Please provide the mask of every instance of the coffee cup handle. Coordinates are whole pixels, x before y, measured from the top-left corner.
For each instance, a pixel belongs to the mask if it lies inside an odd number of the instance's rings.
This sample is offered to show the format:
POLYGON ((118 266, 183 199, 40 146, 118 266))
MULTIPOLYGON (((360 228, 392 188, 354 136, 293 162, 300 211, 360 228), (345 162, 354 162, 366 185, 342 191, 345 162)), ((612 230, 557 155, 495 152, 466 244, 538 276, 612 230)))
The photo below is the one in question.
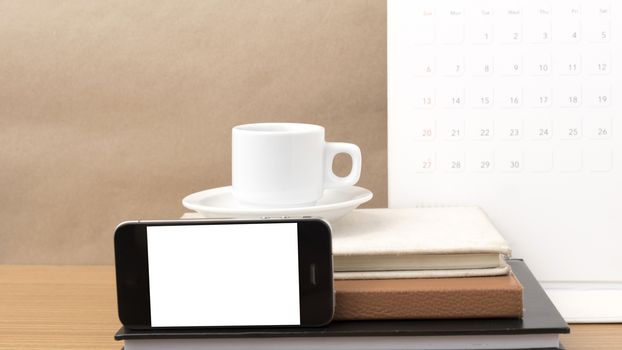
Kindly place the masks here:
POLYGON ((324 188, 331 188, 351 186, 357 183, 360 177, 361 172, 362 160, 360 148, 356 145, 348 143, 338 142, 327 142, 325 145, 324 157, 325 161, 325 167, 324 188), (347 176, 343 177, 336 175, 333 171, 333 164, 335 156, 341 153, 349 154, 352 160, 352 165, 350 173, 347 176))

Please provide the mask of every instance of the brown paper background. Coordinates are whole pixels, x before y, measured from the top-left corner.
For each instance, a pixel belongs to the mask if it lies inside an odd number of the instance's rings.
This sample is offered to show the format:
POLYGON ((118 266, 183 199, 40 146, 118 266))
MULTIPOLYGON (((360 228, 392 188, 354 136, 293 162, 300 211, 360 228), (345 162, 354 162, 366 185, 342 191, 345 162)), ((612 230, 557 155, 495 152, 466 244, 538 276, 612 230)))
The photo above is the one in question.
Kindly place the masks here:
POLYGON ((230 183, 230 127, 240 123, 264 121, 293 121, 323 124, 327 130, 327 140, 357 143, 362 148, 364 164, 360 185, 372 190, 376 196, 368 206, 387 206, 386 153, 386 4, 382 1, 275 0, 261 1, 49 1, 0 1, 0 263, 113 263, 112 232, 119 222, 130 219, 175 218, 185 211, 180 200, 189 193, 230 183))

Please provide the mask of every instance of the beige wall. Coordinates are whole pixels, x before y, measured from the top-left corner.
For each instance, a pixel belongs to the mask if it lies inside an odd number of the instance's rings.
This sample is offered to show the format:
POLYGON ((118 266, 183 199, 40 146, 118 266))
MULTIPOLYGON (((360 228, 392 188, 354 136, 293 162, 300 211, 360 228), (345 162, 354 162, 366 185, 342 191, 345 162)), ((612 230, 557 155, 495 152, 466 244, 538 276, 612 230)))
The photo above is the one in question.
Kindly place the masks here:
POLYGON ((175 218, 185 211, 179 201, 190 192, 230 184, 230 128, 238 123, 263 121, 302 121, 326 125, 328 140, 353 142, 361 146, 365 160, 360 184, 376 193, 370 206, 386 206, 386 4, 381 1, 274 0, 264 1, 7 1, 0 5, 0 263, 113 263, 112 230, 121 220, 143 218, 175 218))

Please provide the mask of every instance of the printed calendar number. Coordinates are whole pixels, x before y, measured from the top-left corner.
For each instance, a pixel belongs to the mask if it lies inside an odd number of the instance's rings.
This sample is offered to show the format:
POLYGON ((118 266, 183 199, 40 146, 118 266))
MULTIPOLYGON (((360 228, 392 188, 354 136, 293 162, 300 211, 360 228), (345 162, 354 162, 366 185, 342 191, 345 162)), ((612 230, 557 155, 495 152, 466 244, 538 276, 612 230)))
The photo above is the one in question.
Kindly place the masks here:
POLYGON ((514 108, 520 107, 522 104, 522 95, 523 93, 520 87, 508 87, 506 88, 500 88, 498 92, 499 98, 501 103, 500 103, 503 107, 514 108))
POLYGON ((474 88, 470 88, 466 90, 467 96, 467 101, 471 107, 480 108, 491 108, 494 103, 493 95, 494 91, 491 87, 475 87, 474 88))
POLYGON ((490 172, 494 171, 495 163, 495 156, 493 152, 484 148, 477 150, 473 150, 466 154, 466 161, 465 165, 472 171, 477 172, 490 172))
POLYGON ((492 25, 488 24, 473 24, 473 26, 470 37, 471 37, 471 41, 475 44, 487 44, 491 43, 492 39, 492 25))
POLYGON ((456 118, 447 118, 439 120, 439 130, 442 134, 443 138, 447 140, 457 140, 462 139, 464 132, 464 120, 456 118))
POLYGON ((523 133, 522 128, 522 119, 518 118, 508 117, 506 118, 500 118, 496 123, 495 127, 499 135, 503 138, 507 140, 517 140, 521 138, 523 133))
POLYGON ((427 109, 432 108, 435 104, 435 96, 433 90, 424 89, 420 89, 413 92, 413 104, 415 108, 422 108, 427 109))
POLYGON ((510 161, 509 161, 506 169, 504 170, 511 172, 517 172, 522 171, 522 165, 523 167, 522 161, 518 160, 512 160, 510 161))
MULTIPOLYGON (((553 121, 541 118, 533 118, 527 121, 526 133, 531 139, 538 140, 545 140, 550 139, 553 135, 553 121)), ((560 125, 560 128, 565 128, 565 126, 560 125)))
POLYGON ((413 164, 416 172, 423 173, 431 172, 435 170, 435 157, 434 153, 424 153, 420 154, 415 154, 414 162, 413 164))
POLYGON ((606 42, 610 40, 610 24, 607 19, 603 19, 603 22, 599 23, 589 29, 591 29, 588 34, 590 41, 598 43, 599 42, 606 42))
POLYGON ((413 138, 419 140, 429 140, 435 138, 436 128, 436 124, 434 120, 430 119, 420 119, 415 122, 413 133, 413 138))
POLYGON ((568 116, 569 117, 558 120, 557 125, 559 126, 560 134, 560 138, 569 140, 572 139, 580 139, 582 135, 582 122, 580 117, 576 116, 572 117, 568 116))
POLYGON ((582 87, 578 82, 569 81, 568 83, 559 85, 557 88, 557 96, 559 96, 558 102, 560 106, 565 107, 579 107, 582 103, 582 87))
MULTIPOLYGON (((537 96, 534 106, 539 107, 546 107, 551 105, 551 99, 549 95, 541 95, 537 96)), ((550 92, 551 91, 547 92, 550 93, 550 92)))
POLYGON ((552 102, 552 89, 550 85, 545 83, 539 82, 532 82, 525 87, 525 99, 527 103, 530 107, 535 107, 540 108, 549 107, 552 102))
POLYGON ((517 172, 522 171, 523 164, 522 159, 522 151, 515 149, 505 149, 499 150, 496 154, 496 163, 500 165, 500 170, 506 172, 517 172))
POLYGON ((494 125, 492 119, 484 118, 483 119, 470 121, 467 127, 471 138, 478 140, 488 140, 493 138, 494 134, 494 125))
POLYGON ((562 97, 561 105, 565 107, 577 107, 581 105, 581 96, 578 94, 568 94, 564 97, 562 97))
POLYGON ((439 94, 441 103, 444 107, 451 108, 459 108, 463 107, 464 103, 464 88, 457 88, 453 86, 448 86, 443 88, 439 89, 439 94))
POLYGON ((555 54, 555 64, 557 65, 551 67, 552 70, 556 70, 561 75, 576 75, 580 73, 582 68, 581 63, 581 56, 579 52, 575 47, 574 49, 570 49, 560 50, 555 54))
POLYGON ((612 68, 612 61, 611 52, 604 49, 600 50, 596 50, 586 52, 586 59, 585 59, 588 70, 588 72, 594 75, 607 75, 611 72, 612 68))
POLYGON ((465 166, 464 159, 464 154, 459 151, 453 150, 447 150, 449 151, 442 152, 440 156, 440 164, 442 164, 442 168, 447 172, 456 173, 464 171, 465 166))
POLYGON ((493 63, 493 59, 492 55, 486 54, 476 53, 468 56, 468 63, 466 67, 473 75, 480 76, 490 76, 494 68, 493 63))
POLYGON ((506 53, 501 53, 495 61, 495 67, 499 67, 499 70, 502 75, 519 75, 522 73, 522 69, 523 61, 522 54, 514 51, 510 51, 506 53))

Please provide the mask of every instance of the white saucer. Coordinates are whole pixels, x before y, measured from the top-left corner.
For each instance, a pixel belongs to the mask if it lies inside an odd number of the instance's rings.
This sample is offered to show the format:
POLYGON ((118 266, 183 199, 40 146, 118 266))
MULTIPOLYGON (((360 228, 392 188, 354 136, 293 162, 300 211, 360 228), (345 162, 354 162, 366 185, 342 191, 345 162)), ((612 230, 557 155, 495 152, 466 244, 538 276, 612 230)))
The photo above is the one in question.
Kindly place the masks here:
POLYGON ((188 195, 182 201, 183 206, 199 213, 208 218, 247 218, 270 217, 291 217, 306 216, 321 217, 329 221, 333 221, 343 216, 362 204, 373 198, 372 192, 364 188, 355 186, 325 190, 322 197, 314 206, 287 208, 266 208, 246 207, 236 201, 232 194, 232 186, 228 186, 202 191, 188 195))

